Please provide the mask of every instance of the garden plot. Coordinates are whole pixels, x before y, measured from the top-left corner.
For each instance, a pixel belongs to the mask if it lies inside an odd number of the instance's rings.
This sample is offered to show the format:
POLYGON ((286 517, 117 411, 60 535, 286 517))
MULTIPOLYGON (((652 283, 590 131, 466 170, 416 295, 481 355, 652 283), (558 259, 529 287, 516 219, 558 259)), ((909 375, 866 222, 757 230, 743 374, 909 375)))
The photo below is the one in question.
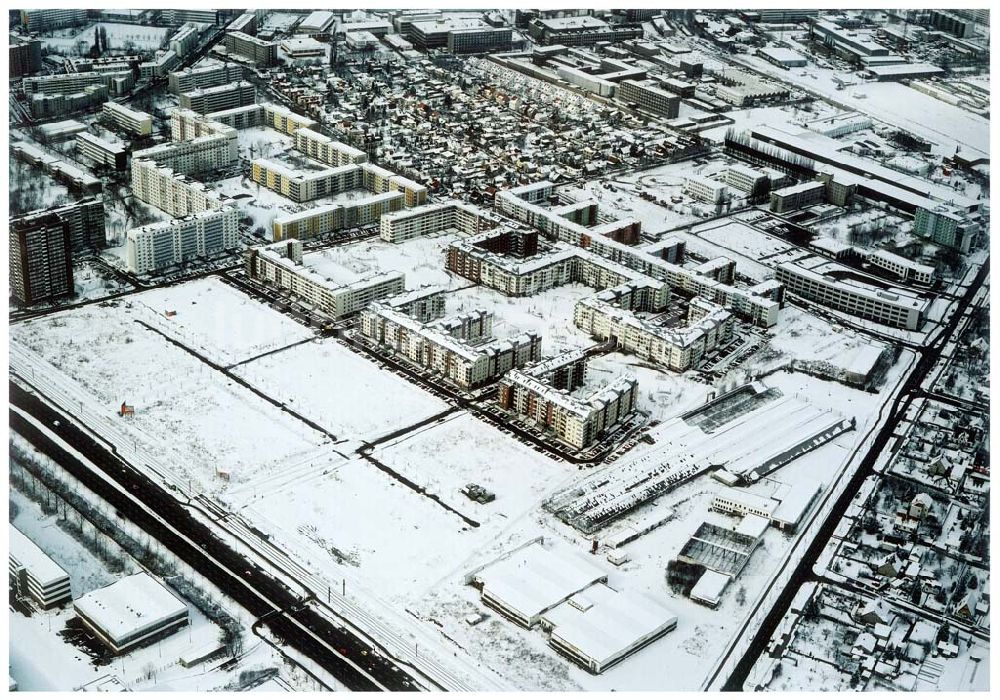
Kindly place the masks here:
POLYGON ((593 288, 577 283, 573 283, 553 288, 528 297, 509 297, 496 290, 483 287, 473 287, 453 292, 448 296, 446 314, 450 315, 482 308, 495 314, 493 324, 494 335, 499 338, 508 337, 531 330, 541 335, 544 356, 552 355, 565 350, 589 347, 598 343, 573 324, 575 303, 596 293, 593 288))
POLYGON ((397 244, 377 239, 363 241, 344 246, 333 247, 307 257, 308 264, 315 267, 323 274, 323 266, 328 263, 338 269, 347 269, 360 278, 394 270, 404 272, 407 289, 415 289, 424 285, 443 286, 452 289, 471 284, 468 280, 448 272, 444 267, 448 245, 459 238, 459 234, 445 234, 435 236, 416 238, 397 244))
POLYGON ((368 440, 427 418, 447 408, 447 404, 382 367, 351 351, 331 338, 297 346, 260 358, 235 369, 235 373, 256 387, 342 438, 368 440))
POLYGON ((500 527, 533 508, 553 489, 576 474, 576 469, 556 462, 465 412, 450 417, 441 423, 432 424, 379 447, 372 455, 459 511, 487 527, 500 527), (496 500, 488 504, 478 504, 459 492, 471 481, 495 493, 496 500))
POLYGON ((143 306, 153 313, 141 319, 188 347, 223 365, 233 364, 310 338, 313 334, 306 328, 215 278, 207 278, 183 284, 154 290, 133 298, 133 306, 143 306), (176 314, 167 318, 166 313, 176 314))
POLYGON ((167 467, 175 479, 187 480, 214 493, 226 490, 227 482, 218 480, 217 470, 227 470, 234 485, 301 459, 321 448, 328 439, 219 373, 153 331, 134 323, 127 304, 113 301, 105 306, 94 305, 19 324, 11 330, 12 353, 31 366, 25 377, 45 382, 47 390, 59 392, 62 402, 84 413, 95 430, 108 430, 167 467), (134 418, 119 418, 116 411, 124 400, 135 407, 134 418))

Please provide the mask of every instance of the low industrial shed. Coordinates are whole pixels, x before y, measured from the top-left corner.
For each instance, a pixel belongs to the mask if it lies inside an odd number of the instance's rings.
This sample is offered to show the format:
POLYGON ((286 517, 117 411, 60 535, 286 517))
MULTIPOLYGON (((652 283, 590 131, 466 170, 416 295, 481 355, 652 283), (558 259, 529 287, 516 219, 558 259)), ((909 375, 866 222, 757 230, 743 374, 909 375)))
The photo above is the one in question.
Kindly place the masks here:
POLYGON ((674 629, 677 624, 677 617, 673 612, 649 596, 639 593, 617 591, 603 584, 596 584, 544 615, 542 626, 551 629, 549 644, 559 652, 593 673, 601 673, 674 629))

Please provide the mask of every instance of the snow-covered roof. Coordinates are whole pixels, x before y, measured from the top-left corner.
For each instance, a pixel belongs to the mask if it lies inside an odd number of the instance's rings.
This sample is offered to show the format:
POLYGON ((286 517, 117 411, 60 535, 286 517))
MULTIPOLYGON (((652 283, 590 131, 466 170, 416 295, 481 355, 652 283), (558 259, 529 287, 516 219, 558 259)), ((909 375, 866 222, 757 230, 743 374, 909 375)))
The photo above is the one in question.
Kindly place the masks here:
POLYGON ((763 536, 770 524, 769 520, 764 517, 750 513, 747 513, 741 520, 736 528, 736 532, 758 539, 763 536))
POLYGON ((724 592, 731 580, 730 576, 707 568, 695 585, 691 590, 690 597, 695 600, 701 601, 714 606, 719 603, 724 592))
POLYGON ((156 626, 187 612, 187 606, 151 575, 142 572, 121 579, 110 585, 86 594, 74 602, 75 609, 107 634, 111 639, 118 640, 156 626))
POLYGON ((503 602, 507 606, 528 618, 535 617, 596 582, 606 579, 607 574, 580 555, 555 548, 547 549, 538 542, 516 552, 478 573, 477 578, 483 582, 483 593, 503 602))
POLYGON ((567 603, 565 618, 552 632, 552 638, 578 650, 588 657, 603 665, 626 653, 652 636, 676 625, 677 617, 671 610, 646 594, 634 592, 617 592, 605 586, 598 585, 587 591, 587 598, 594 603, 584 611, 567 603), (605 588, 608 594, 598 599, 596 593, 605 588))
POLYGON ((26 569, 28 573, 42 588, 46 588, 57 582, 68 578, 68 574, 31 540, 11 524, 9 530, 9 556, 26 569))

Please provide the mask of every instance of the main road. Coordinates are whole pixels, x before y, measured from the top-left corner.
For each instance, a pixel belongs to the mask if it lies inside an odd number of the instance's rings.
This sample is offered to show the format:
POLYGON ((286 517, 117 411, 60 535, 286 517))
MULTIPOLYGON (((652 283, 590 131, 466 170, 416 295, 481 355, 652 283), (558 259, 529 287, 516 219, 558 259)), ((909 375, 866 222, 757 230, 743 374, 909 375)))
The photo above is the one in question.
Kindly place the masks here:
POLYGON ((319 613, 282 581, 234 549, 211 528, 186 509, 185 505, 144 473, 102 445, 35 394, 13 379, 9 380, 10 427, 78 481, 114 508, 117 515, 145 531, 150 537, 229 596, 256 618, 255 628, 263 623, 287 646, 308 657, 351 690, 367 691, 390 690, 420 690, 414 679, 385 656, 372 653, 372 645, 319 613))
POLYGON ((812 577, 812 565, 818 558, 864 481, 872 474, 876 463, 905 416, 911 402, 922 395, 922 386, 978 293, 989 273, 989 257, 970 284, 947 323, 934 338, 917 351, 920 357, 903 384, 894 401, 888 419, 867 444, 867 449, 858 466, 803 554, 798 558, 790 578, 758 628, 754 631, 750 625, 768 599, 766 591, 748 615, 727 653, 708 680, 705 687, 715 687, 722 679, 721 688, 725 691, 741 691, 755 662, 763 652, 801 585, 812 577), (747 650, 738 660, 728 676, 724 675, 730 655, 734 655, 737 640, 751 634, 751 641, 747 650))

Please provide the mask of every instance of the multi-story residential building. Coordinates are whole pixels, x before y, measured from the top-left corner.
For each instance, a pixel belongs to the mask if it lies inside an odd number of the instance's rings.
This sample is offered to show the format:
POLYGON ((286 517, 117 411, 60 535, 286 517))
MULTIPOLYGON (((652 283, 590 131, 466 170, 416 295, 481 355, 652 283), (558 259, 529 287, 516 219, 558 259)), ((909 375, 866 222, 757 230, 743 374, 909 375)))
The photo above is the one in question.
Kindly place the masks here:
POLYGON ((497 219, 478 207, 455 200, 449 200, 441 203, 425 205, 384 215, 380 221, 380 238, 393 243, 399 243, 414 238, 426 236, 453 229, 466 233, 474 234, 496 225, 497 219))
POLYGON ((700 271, 682 267, 683 246, 671 241, 644 248, 634 247, 621 241, 638 240, 639 222, 627 219, 589 227, 566 218, 556 209, 549 209, 542 205, 550 199, 554 190, 553 182, 541 182, 498 192, 495 199, 498 212, 537 228, 549 237, 589 250, 595 254, 679 289, 691 296, 701 296, 731 310, 754 324, 769 327, 777 323, 782 297, 782 286, 766 283, 747 289, 734 287, 700 271))
POLYGON ((293 237, 269 245, 252 248, 246 252, 247 273, 252 278, 264 281, 304 299, 335 319, 356 313, 375 301, 401 294, 405 289, 405 275, 401 272, 386 272, 356 281, 346 282, 331 279, 303 264, 302 243, 293 237))
POLYGON ((381 193, 396 191, 404 192, 404 202, 407 207, 412 207, 425 204, 427 197, 427 188, 407 178, 397 175, 386 169, 371 163, 362 163, 360 167, 363 186, 372 192, 381 193))
POLYGON ((280 105, 269 103, 260 103, 263 114, 263 124, 287 135, 293 135, 298 129, 305 128, 311 129, 316 126, 316 121, 295 113, 280 105))
POLYGON ((255 36, 257 33, 258 25, 256 12, 245 12, 237 17, 226 27, 227 31, 240 32, 255 36))
POLYGON ((776 270, 777 279, 791 292, 803 298, 863 319, 897 328, 917 330, 923 325, 930 305, 929 300, 902 289, 894 288, 840 264, 817 256, 812 256, 804 259, 780 264, 776 270))
POLYGON ((785 213, 824 202, 826 190, 826 185, 819 181, 806 181, 773 191, 770 195, 770 211, 777 213, 785 213))
POLYGON ((255 159, 251 164, 251 180, 276 192, 295 202, 304 202, 359 188, 361 183, 359 166, 349 165, 313 170, 294 170, 280 163, 266 159, 255 159))
POLYGON ((27 32, 33 33, 66 27, 76 26, 85 23, 87 19, 87 9, 33 9, 20 11, 21 24, 27 32))
POLYGON ((153 161, 158 165, 168 167, 178 173, 189 175, 212 173, 227 170, 238 163, 238 135, 236 129, 209 119, 190 110, 174 108, 169 111, 170 117, 172 141, 134 152, 132 158, 153 161))
POLYGON ((171 36, 168 42, 168 48, 172 51, 179 57, 183 57, 195 49, 198 43, 201 33, 199 25, 192 23, 187 23, 171 36))
POLYGON ((11 144, 11 155, 15 158, 33 166, 37 166, 72 189, 95 194, 102 191, 102 180, 94 177, 77 166, 57 158, 42 151, 31 143, 23 141, 16 141, 11 144))
POLYGON ((659 291, 657 287, 626 284, 580 300, 574 308, 574 324, 597 339, 606 341, 613 340, 622 350, 677 372, 682 372, 692 368, 709 352, 731 341, 734 322, 733 315, 720 306, 697 296, 688 306, 687 325, 679 328, 670 328, 647 322, 634 312, 656 308, 651 302, 659 291))
POLYGON ((206 24, 213 25, 219 23, 218 10, 178 9, 164 9, 162 15, 162 19, 164 23, 172 25, 180 25, 191 22, 201 24, 206 24))
POLYGON ((541 351, 541 339, 536 333, 525 333, 509 339, 482 341, 491 323, 488 312, 475 311, 469 319, 443 319, 428 323, 417 320, 398 308, 386 303, 374 303, 362 312, 360 328, 364 337, 419 366, 429 369, 464 389, 475 388, 501 376, 511 370, 539 360, 541 351), (469 339, 477 341, 477 345, 470 345, 469 339))
POLYGON ((9 38, 9 78, 14 79, 31 75, 39 71, 42 65, 41 48, 42 40, 33 38, 24 38, 11 34, 9 38))
POLYGON ((210 65, 186 68, 180 71, 171 71, 168 76, 168 88, 171 93, 178 95, 200 89, 222 86, 241 81, 243 77, 243 67, 235 63, 221 63, 210 65))
POLYGON ((728 187, 723 183, 713 179, 694 174, 685 177, 684 181, 683 192, 697 200, 713 204, 718 204, 725 200, 728 194, 728 187))
POLYGON ((120 171, 124 170, 127 166, 127 155, 124 145, 120 143, 114 143, 85 132, 77 134, 75 141, 77 151, 82 160, 98 167, 105 167, 120 171))
POLYGON ((36 119, 46 119, 51 117, 64 116, 87 110, 107 101, 108 97, 108 90, 106 86, 94 84, 83 88, 80 92, 70 93, 40 94, 32 94, 29 99, 29 105, 32 115, 36 119))
POLYGON ((203 89, 197 89, 179 95, 179 104, 181 108, 188 109, 203 114, 249 105, 256 104, 256 92, 254 86, 250 83, 242 80, 237 82, 203 89))
POLYGON ((619 425, 634 412, 638 384, 635 378, 627 375, 620 376, 609 383, 582 396, 572 394, 583 385, 587 357, 584 351, 571 351, 520 370, 511 370, 500 381, 497 394, 498 404, 504 409, 532 421, 555 434, 558 439, 578 449, 589 447, 601 438, 605 432, 619 425))
POLYGON ((9 578, 16 583, 16 589, 23 595, 28 595, 43 609, 48 609, 72 600, 71 582, 69 575, 29 538, 12 525, 9 525, 9 578))
POLYGON ((915 234, 929 239, 942 245, 958 249, 961 253, 968 253, 976 241, 980 227, 978 217, 970 215, 957 208, 943 205, 927 206, 917 208, 915 216, 913 230, 915 234))
POLYGON ((654 81, 650 80, 643 81, 631 80, 623 80, 619 85, 615 96, 620 100, 626 102, 633 102, 640 108, 660 115, 670 119, 677 118, 680 102, 680 96, 658 87, 654 81))
POLYGON ((13 297, 20 305, 29 306, 45 301, 73 295, 75 291, 73 276, 72 242, 69 224, 60 216, 50 211, 43 214, 13 220, 10 225, 9 240, 10 264, 10 284, 13 297))
POLYGON ((304 211, 279 217, 273 220, 273 236, 275 241, 293 238, 306 240, 345 229, 378 223, 382 215, 401 210, 404 205, 404 196, 402 192, 387 192, 356 200, 312 208, 304 211))
POLYGON ((11 220, 11 226, 18 222, 19 226, 30 225, 28 220, 51 215, 56 215, 68 225, 71 243, 73 253, 86 251, 88 252, 106 247, 104 202, 94 197, 86 197, 70 204, 55 208, 31 212, 11 220))
POLYGON ((205 210, 183 217, 131 229, 126 234, 126 265, 130 271, 140 275, 153 272, 200 257, 234 248, 238 241, 238 211, 232 207, 224 207, 220 209, 205 210))
POLYGON ((309 128, 300 128, 294 131, 294 148, 316 161, 333 166, 340 166, 352 164, 359 164, 367 162, 368 158, 364 151, 334 140, 309 128))
POLYGON ((131 187, 134 195, 140 200, 163 210, 172 216, 182 217, 221 207, 222 203, 200 183, 191 180, 169 167, 160 166, 149 160, 133 158, 131 169, 131 187))
POLYGON ((140 136, 147 136, 152 134, 152 116, 147 113, 132 109, 124 105, 113 102, 106 102, 102 109, 102 116, 106 117, 113 124, 130 133, 140 136))
POLYGON ((38 94, 52 95, 77 93, 90 86, 103 86, 115 94, 122 94, 134 86, 134 80, 131 71, 116 70, 107 72, 93 71, 47 75, 31 76, 23 79, 23 88, 26 96, 32 96, 38 94))
POLYGON ((179 65, 181 61, 181 57, 173 50, 161 50, 156 52, 152 60, 143 62, 139 64, 140 78, 147 80, 167 76, 169 72, 179 65))
POLYGON ((251 61, 257 66, 266 68, 276 64, 278 57, 278 43, 263 40, 242 32, 226 32, 224 43, 226 50, 229 54, 235 54, 243 56, 251 61))

